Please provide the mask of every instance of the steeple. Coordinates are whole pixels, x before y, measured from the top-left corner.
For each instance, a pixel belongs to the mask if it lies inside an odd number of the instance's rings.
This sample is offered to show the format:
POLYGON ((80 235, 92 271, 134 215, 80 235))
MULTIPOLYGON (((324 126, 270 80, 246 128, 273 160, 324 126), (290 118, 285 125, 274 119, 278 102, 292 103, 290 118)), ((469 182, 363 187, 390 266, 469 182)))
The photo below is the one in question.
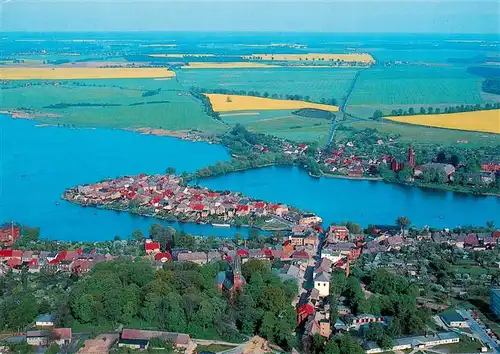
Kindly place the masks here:
POLYGON ((415 167, 415 154, 411 146, 412 145, 409 145, 408 152, 408 157, 407 161, 409 165, 413 168, 415 167))

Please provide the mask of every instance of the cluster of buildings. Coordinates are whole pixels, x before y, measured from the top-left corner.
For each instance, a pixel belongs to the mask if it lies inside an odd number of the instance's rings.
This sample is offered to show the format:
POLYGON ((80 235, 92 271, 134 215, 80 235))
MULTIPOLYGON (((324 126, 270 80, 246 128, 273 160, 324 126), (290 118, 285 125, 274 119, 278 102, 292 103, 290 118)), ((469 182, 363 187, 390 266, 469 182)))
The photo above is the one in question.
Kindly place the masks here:
POLYGON ((119 257, 108 254, 103 254, 92 248, 69 250, 62 250, 57 252, 22 250, 10 249, 0 249, 0 275, 4 275, 9 271, 19 273, 25 270, 29 273, 38 273, 42 270, 53 273, 60 272, 71 272, 75 274, 87 273, 93 266, 99 262, 114 260, 119 257))
MULTIPOLYGON (((168 332, 131 329, 124 328, 118 335, 102 335, 95 339, 87 339, 77 353, 84 354, 108 353, 110 349, 114 346, 122 347, 136 350, 147 350, 150 346, 150 341, 154 338, 158 338, 164 341, 169 342, 180 352, 192 353, 195 351, 196 345, 188 334, 168 332)), ((37 347, 46 347, 54 343, 59 345, 64 348, 68 348, 81 337, 73 333, 71 328, 57 328, 55 324, 55 317, 48 314, 37 316, 33 329, 26 331, 25 338, 27 344, 37 347)))
POLYGON ((132 211, 161 218, 174 218, 181 221, 198 222, 212 222, 216 226, 228 226, 228 224, 215 224, 219 222, 230 223, 239 218, 250 218, 268 220, 276 218, 287 224, 294 224, 300 221, 302 215, 289 209, 288 205, 270 203, 245 197, 240 194, 227 191, 217 192, 197 186, 186 185, 181 177, 174 175, 148 175, 142 174, 137 176, 129 176, 90 185, 83 185, 65 191, 63 198, 69 201, 83 205, 102 206, 112 209, 132 211))
POLYGON ((73 337, 72 328, 58 328, 54 325, 56 320, 54 316, 47 314, 39 315, 35 320, 34 327, 26 332, 25 338, 27 343, 32 346, 46 346, 55 343, 61 346, 67 346, 71 344, 73 337))
POLYGON ((19 238, 21 234, 21 227, 11 222, 9 225, 6 225, 0 226, 0 245, 2 245, 5 247, 12 247, 12 246, 19 238))

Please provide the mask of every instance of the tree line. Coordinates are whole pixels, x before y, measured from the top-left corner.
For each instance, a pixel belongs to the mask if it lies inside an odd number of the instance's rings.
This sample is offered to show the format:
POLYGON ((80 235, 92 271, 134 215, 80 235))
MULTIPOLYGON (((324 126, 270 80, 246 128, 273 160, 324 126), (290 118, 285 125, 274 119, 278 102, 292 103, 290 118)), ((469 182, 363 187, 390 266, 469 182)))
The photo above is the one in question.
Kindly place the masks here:
MULTIPOLYGON (((412 107, 407 110, 400 109, 391 111, 391 116, 421 115, 430 114, 440 114, 457 113, 477 111, 483 110, 500 109, 500 102, 494 103, 487 103, 484 105, 479 104, 471 105, 462 105, 450 106, 443 109, 439 108, 440 107, 435 108, 430 106, 426 108, 421 106, 418 110, 412 107)), ((372 116, 373 119, 379 119, 388 115, 379 110, 375 110, 372 116)))
POLYGON ((290 94, 276 93, 270 93, 266 91, 262 93, 258 91, 251 90, 247 91, 243 90, 237 90, 221 88, 216 88, 210 89, 193 87, 190 89, 199 92, 219 94, 232 95, 241 95, 259 97, 277 99, 281 99, 303 101, 314 102, 322 104, 337 106, 338 101, 334 98, 322 98, 318 100, 312 100, 309 95, 290 94))

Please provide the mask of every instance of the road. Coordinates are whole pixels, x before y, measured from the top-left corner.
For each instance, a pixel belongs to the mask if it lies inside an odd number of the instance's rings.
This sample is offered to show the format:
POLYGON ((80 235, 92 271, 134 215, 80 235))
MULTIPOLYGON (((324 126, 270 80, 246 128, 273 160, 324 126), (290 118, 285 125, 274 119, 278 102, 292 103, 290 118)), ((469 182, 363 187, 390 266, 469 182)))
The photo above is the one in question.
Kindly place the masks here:
POLYGON ((462 317, 467 318, 468 318, 467 322, 470 328, 479 338, 481 340, 485 343, 489 345, 496 353, 500 353, 500 347, 496 344, 495 340, 489 337, 485 330, 484 331, 479 325, 467 311, 463 309, 456 309, 456 310, 462 317))

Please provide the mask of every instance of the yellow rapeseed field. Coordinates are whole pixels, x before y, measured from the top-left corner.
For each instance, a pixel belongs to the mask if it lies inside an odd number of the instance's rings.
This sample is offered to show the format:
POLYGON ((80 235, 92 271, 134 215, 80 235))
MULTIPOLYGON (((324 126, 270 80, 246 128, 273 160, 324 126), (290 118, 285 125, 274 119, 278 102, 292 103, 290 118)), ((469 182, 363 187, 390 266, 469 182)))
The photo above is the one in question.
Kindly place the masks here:
POLYGON ((102 68, 64 67, 6 67, 0 69, 0 80, 22 80, 43 79, 52 80, 75 79, 134 78, 148 78, 171 77, 175 76, 175 72, 169 70, 165 68, 102 68))
POLYGON ((244 56, 243 58, 250 60, 282 61, 323 61, 327 62, 340 60, 346 62, 352 62, 375 63, 375 61, 371 55, 367 53, 336 54, 314 53, 310 53, 306 54, 253 54, 250 56, 244 56))
POLYGON ((181 68, 188 69, 209 69, 220 68, 224 69, 243 68, 266 68, 281 67, 277 65, 266 64, 251 62, 189 62, 189 65, 183 66, 181 68))
POLYGON ((219 112, 244 111, 249 110, 283 110, 290 109, 313 108, 334 112, 339 110, 338 107, 329 105, 320 104, 303 101, 289 100, 284 100, 238 95, 212 94, 205 94, 209 99, 212 105, 214 111, 219 112))
POLYGON ((469 112, 445 114, 422 115, 404 116, 391 116, 385 118, 390 120, 403 123, 451 129, 471 131, 486 132, 500 134, 500 109, 489 110, 469 112))

